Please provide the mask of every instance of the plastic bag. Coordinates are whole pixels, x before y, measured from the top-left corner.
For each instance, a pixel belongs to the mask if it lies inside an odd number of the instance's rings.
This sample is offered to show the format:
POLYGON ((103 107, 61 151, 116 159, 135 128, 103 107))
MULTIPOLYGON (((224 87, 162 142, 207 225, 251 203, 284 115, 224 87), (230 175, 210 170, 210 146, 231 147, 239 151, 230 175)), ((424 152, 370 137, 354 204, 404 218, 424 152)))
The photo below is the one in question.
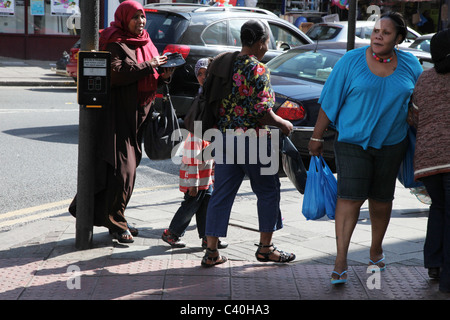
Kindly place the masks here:
POLYGON ((312 157, 310 162, 309 169, 307 173, 307 178, 304 195, 302 208, 302 212, 307 220, 316 220, 322 218, 325 214, 324 196, 322 183, 323 170, 321 165, 317 166, 317 161, 314 159, 317 157, 312 157))
POLYGON ((329 219, 334 219, 337 196, 337 181, 326 163, 322 157, 313 156, 311 159, 309 169, 307 173, 307 178, 302 208, 302 212, 307 220, 316 220, 322 218, 326 214, 329 219))
POLYGON ((304 165, 300 154, 288 136, 282 135, 281 140, 281 147, 280 149, 281 153, 283 170, 289 179, 300 193, 304 194, 307 177, 307 173, 306 169, 304 165))
POLYGON ((416 138, 416 130, 414 127, 410 126, 408 130, 408 134, 407 135, 409 144, 406 152, 405 157, 401 163, 398 175, 398 179, 404 187, 409 188, 414 188, 423 186, 423 183, 414 181, 414 167, 413 163, 415 150, 416 138))
POLYGON ((337 182, 336 178, 322 157, 320 157, 321 165, 323 165, 324 192, 325 192, 324 198, 325 200, 325 208, 326 214, 329 219, 335 219, 335 210, 337 198, 337 182))

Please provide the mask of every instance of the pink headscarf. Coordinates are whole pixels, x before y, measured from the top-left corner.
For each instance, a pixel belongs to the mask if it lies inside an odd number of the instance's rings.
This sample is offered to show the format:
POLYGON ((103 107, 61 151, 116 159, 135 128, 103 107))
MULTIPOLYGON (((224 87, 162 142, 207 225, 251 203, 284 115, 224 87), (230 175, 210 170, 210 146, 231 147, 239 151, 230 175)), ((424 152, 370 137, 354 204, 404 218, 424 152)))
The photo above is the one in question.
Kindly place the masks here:
MULTIPOLYGON (((142 4, 132 0, 122 2, 115 11, 114 17, 115 21, 111 22, 110 27, 104 29, 100 35, 99 44, 99 50, 105 50, 108 43, 120 42, 131 45, 136 46, 136 54, 137 62, 140 63, 147 61, 154 57, 160 55, 152 42, 148 33, 145 28, 141 34, 137 36, 130 32, 128 28, 129 23, 137 11, 145 12, 142 4)), ((144 78, 139 80, 138 89, 141 102, 146 103, 150 100, 149 99, 154 97, 157 87, 157 81, 159 74, 154 71, 154 73, 144 78)))

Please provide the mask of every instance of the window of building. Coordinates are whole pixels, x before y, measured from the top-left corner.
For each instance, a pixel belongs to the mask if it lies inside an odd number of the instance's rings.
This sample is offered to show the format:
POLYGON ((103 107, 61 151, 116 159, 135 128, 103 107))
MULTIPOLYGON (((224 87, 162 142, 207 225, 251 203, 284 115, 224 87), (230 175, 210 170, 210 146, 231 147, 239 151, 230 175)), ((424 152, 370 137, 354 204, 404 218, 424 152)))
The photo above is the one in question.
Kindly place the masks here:
POLYGON ((7 1, 2 1, 3 7, 0 7, 0 33, 31 34, 60 35, 77 35, 80 31, 80 17, 79 0, 72 0, 68 1, 60 0, 11 0, 7 1))

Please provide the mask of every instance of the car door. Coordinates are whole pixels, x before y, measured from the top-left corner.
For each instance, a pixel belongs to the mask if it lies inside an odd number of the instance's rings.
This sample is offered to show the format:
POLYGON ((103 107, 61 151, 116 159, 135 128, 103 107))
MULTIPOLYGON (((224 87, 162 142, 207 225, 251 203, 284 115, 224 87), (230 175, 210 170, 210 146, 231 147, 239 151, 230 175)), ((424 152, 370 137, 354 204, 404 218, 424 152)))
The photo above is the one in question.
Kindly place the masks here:
POLYGON ((265 20, 268 25, 271 33, 271 40, 268 51, 263 58, 263 62, 266 62, 279 55, 283 52, 291 48, 306 44, 312 43, 312 41, 303 33, 297 28, 293 24, 291 28, 291 26, 287 24, 281 23, 281 21, 271 20, 265 20))

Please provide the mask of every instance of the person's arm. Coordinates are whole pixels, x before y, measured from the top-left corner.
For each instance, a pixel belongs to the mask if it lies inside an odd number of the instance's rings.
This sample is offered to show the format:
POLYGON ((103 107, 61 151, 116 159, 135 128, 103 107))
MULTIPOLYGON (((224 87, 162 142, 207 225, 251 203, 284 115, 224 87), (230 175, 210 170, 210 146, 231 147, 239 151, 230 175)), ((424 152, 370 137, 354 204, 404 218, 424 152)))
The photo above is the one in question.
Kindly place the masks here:
POLYGON ((308 148, 310 152, 310 155, 314 156, 318 156, 322 154, 323 150, 323 134, 329 125, 330 121, 325 113, 322 108, 320 108, 318 116, 314 130, 311 138, 308 145, 308 148))
MULTIPOLYGON (((116 43, 110 43, 107 47, 107 51, 111 52, 111 84, 114 86, 118 86, 127 85, 135 82, 140 79, 156 72, 155 68, 161 66, 166 62, 167 58, 166 56, 160 56, 154 57, 150 60, 141 63, 137 63, 129 57, 135 54, 129 48, 122 44, 116 43)), ((164 78, 169 78, 173 72, 173 68, 165 68, 167 69, 166 73, 160 76, 164 78)))
POLYGON ((292 131, 293 127, 292 123, 284 119, 277 115, 270 109, 259 121, 261 124, 278 127, 286 136, 289 136, 290 132, 292 131))

